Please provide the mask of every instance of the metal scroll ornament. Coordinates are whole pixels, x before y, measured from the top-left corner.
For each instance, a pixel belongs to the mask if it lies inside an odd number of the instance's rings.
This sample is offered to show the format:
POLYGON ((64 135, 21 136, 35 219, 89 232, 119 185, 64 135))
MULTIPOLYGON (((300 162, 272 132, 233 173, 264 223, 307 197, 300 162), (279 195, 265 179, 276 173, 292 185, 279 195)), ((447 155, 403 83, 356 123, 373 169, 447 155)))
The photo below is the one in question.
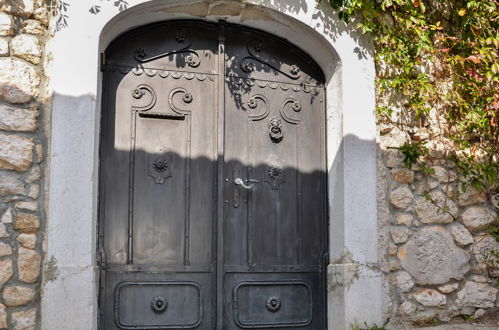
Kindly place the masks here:
POLYGON ((270 296, 266 301, 266 307, 269 311, 274 313, 280 310, 282 304, 280 298, 276 296, 270 296))
POLYGON ((277 119, 274 116, 270 121, 268 126, 269 128, 269 134, 272 141, 272 142, 277 143, 281 142, 283 138, 282 124, 281 120, 277 119))
POLYGON ((165 154, 161 156, 149 159, 148 170, 148 176, 152 177, 156 184, 163 184, 166 180, 168 178, 172 176, 171 156, 165 154))
POLYGON ((153 298, 151 302, 151 307, 154 312, 158 313, 162 313, 166 311, 168 303, 167 302, 166 298, 165 298, 161 296, 157 296, 153 298))

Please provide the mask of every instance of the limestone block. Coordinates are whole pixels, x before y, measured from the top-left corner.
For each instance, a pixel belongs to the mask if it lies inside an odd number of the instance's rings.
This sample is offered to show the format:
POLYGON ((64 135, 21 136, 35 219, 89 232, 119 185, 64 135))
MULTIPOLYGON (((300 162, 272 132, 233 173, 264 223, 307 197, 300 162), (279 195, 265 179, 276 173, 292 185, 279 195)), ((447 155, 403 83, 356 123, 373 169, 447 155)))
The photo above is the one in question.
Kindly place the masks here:
POLYGON ((12 321, 14 325, 14 329, 12 330, 34 330, 36 325, 36 320, 37 312, 36 308, 33 308, 25 311, 13 312, 12 315, 12 321))
POLYGON ((438 290, 443 293, 449 293, 453 292, 458 289, 459 283, 452 283, 450 284, 443 285, 438 287, 438 290))
POLYGON ((13 195, 17 194, 22 195, 26 193, 25 187, 24 186, 24 182, 22 181, 17 173, 15 173, 4 171, 0 171, 0 197, 8 195, 13 195))
POLYGON ((450 231, 454 238, 454 239, 459 246, 465 246, 474 242, 473 236, 471 234, 464 226, 457 222, 454 222, 454 223, 450 225, 450 231))
POLYGON ((489 276, 495 278, 499 277, 499 259, 495 251, 499 251, 499 243, 492 236, 487 234, 488 235, 481 235, 476 237, 475 243, 472 247, 472 252, 479 265, 480 271, 488 271, 489 276))
POLYGON ((7 319, 7 315, 6 306, 2 304, 0 304, 0 329, 4 329, 8 328, 7 319))
POLYGON ((34 185, 30 185, 29 189, 28 196, 34 199, 37 199, 39 197, 40 193, 40 185, 36 184, 32 184, 34 185))
POLYGON ((474 320, 475 319, 478 319, 483 316, 485 315, 486 311, 483 309, 477 309, 473 315, 474 320))
POLYGON ((22 201, 24 202, 19 202, 15 204, 16 211, 17 210, 25 210, 34 212, 38 211, 38 203, 36 202, 32 202, 22 201))
POLYGON ((417 306, 412 303, 408 301, 405 301, 405 302, 401 304, 398 310, 399 314, 405 316, 413 315, 413 314, 416 310, 417 306))
POLYGON ((22 28, 21 32, 23 33, 35 35, 43 35, 45 30, 44 29, 40 21, 34 20, 24 20, 22 24, 22 28))
POLYGON ((12 16, 0 11, 0 36, 12 36, 14 33, 14 23, 12 17, 12 16))
POLYGON ((482 283, 478 283, 471 281, 467 281, 464 287, 457 293, 457 297, 456 302, 459 307, 470 307, 487 308, 494 307, 496 299, 497 289, 487 284, 482 283))
POLYGON ((399 244, 405 243, 409 237, 411 233, 411 232, 408 228, 402 227, 392 227, 391 231, 391 235, 394 242, 394 243, 399 244))
POLYGON ((8 244, 1 242, 0 243, 0 257, 11 255, 12 255, 12 247, 8 244))
POLYGON ((403 162, 404 156, 397 150, 392 149, 388 149, 383 151, 384 156, 383 158, 385 161, 385 165, 390 168, 396 167, 400 167, 404 166, 403 162))
POLYGON ((37 162, 40 163, 43 161, 43 146, 40 144, 36 144, 35 149, 37 157, 37 162))
POLYGON ((32 97, 36 97, 38 94, 38 87, 40 83, 40 78, 38 74, 32 66, 18 59, 12 58, 0 58, 0 101, 6 101, 12 103, 27 103, 32 97))
POLYGON ((400 209, 404 209, 409 206, 409 205, 413 199, 413 195, 411 191, 406 184, 397 188, 391 193, 390 198, 391 204, 395 207, 400 209))
POLYGON ((0 169, 7 169, 19 171, 27 171, 33 162, 33 150, 34 144, 33 139, 15 135, 0 134, 0 169))
POLYGON ((17 240, 22 246, 30 249, 34 249, 36 246, 36 242, 37 238, 36 234, 25 234, 23 233, 18 236, 17 240))
POLYGON ((8 280, 12 278, 13 274, 13 267, 12 262, 9 258, 5 260, 1 260, 0 263, 0 286, 3 286, 8 280))
POLYGON ((15 37, 11 40, 11 47, 12 55, 16 56, 30 62, 34 64, 39 64, 41 59, 42 51, 38 38, 35 36, 26 34, 22 34, 15 37))
POLYGON ((428 307, 435 307, 444 306, 446 303, 446 296, 433 289, 421 289, 413 293, 413 298, 421 304, 428 307))
POLYGON ((28 283, 34 283, 37 281, 40 274, 40 269, 41 257, 39 253, 30 249, 27 249, 20 246, 18 254, 18 262, 19 280, 28 283))
POLYGON ((18 131, 31 132, 35 131, 38 127, 38 120, 39 112, 37 107, 32 107, 29 109, 21 109, 3 105, 0 105, 0 129, 7 131, 18 131))
POLYGON ((12 212, 10 208, 6 210, 1 219, 1 222, 4 223, 12 223, 12 212))
POLYGON ((405 132, 394 126, 392 130, 386 134, 381 136, 380 139, 380 145, 382 149, 385 149, 401 147, 406 141, 407 139, 407 135, 405 132))
POLYGON ((402 183, 412 183, 414 180, 414 171, 407 169, 393 169, 391 172, 392 177, 394 181, 402 183))
POLYGON ((483 276, 479 275, 475 275, 471 277, 471 280, 478 283, 487 283, 488 281, 488 279, 483 276))
POLYGON ((9 54, 9 43, 7 39, 5 38, 0 38, 0 56, 8 56, 9 54))
POLYGON ((489 209, 485 207, 478 206, 474 206, 467 209, 461 216, 463 224, 471 231, 479 231, 485 229, 491 223, 496 219, 495 213, 489 209))
POLYGON ((441 166, 432 166, 434 167, 430 167, 436 172, 431 175, 431 176, 441 182, 446 183, 455 181, 457 179, 457 175, 455 171, 446 168, 441 166))
POLYGON ((451 200, 440 191, 439 190, 435 190, 430 193, 430 200, 428 200, 424 197, 419 197, 415 202, 414 207, 417 214, 423 223, 438 223, 442 224, 451 223, 454 219, 452 215, 457 215, 458 209, 454 202, 451 200))
POLYGON ((25 233, 34 233, 38 232, 40 226, 40 222, 38 216, 31 214, 20 212, 17 215, 16 219, 15 228, 16 230, 25 233))
POLYGON ((0 238, 3 238, 10 237, 10 235, 7 231, 4 223, 0 223, 0 238))
POLYGON ((30 302, 34 299, 36 294, 35 290, 29 287, 21 286, 9 286, 4 289, 3 294, 3 298, 4 304, 8 307, 21 306, 26 304, 30 302))
POLYGON ((43 7, 39 7, 41 8, 38 8, 34 11, 33 16, 45 26, 48 26, 49 22, 49 14, 47 8, 43 7))
POLYGON ((391 280, 392 284, 400 288, 402 292, 409 292, 413 287, 414 286, 414 282, 411 277, 407 272, 402 271, 397 274, 397 275, 393 276, 391 280))
POLYGON ((431 226, 423 228, 405 244, 399 248, 397 255, 403 268, 412 276, 417 284, 424 285, 445 284, 451 279, 462 279, 464 275, 469 269, 469 265, 470 255, 464 250, 456 246, 451 235, 444 228, 437 226, 431 226))
POLYGON ((31 169, 29 174, 27 178, 26 177, 25 182, 30 183, 32 183, 40 180, 41 178, 41 171, 40 166, 36 166, 31 169))
POLYGON ((477 190, 473 188, 469 188, 466 192, 461 192, 458 198, 458 201, 459 205, 464 206, 475 204, 483 203, 487 201, 487 195, 484 191, 480 190, 477 190))
POLYGON ((0 11, 2 11, 10 13, 16 15, 30 16, 33 12, 34 11, 36 2, 34 1, 40 1, 38 0, 18 0, 12 1, 4 1, 0 2, 0 11))
POLYGON ((396 224, 400 225, 404 225, 408 227, 412 224, 413 218, 414 218, 412 214, 405 213, 401 213, 396 215, 395 220, 396 224))

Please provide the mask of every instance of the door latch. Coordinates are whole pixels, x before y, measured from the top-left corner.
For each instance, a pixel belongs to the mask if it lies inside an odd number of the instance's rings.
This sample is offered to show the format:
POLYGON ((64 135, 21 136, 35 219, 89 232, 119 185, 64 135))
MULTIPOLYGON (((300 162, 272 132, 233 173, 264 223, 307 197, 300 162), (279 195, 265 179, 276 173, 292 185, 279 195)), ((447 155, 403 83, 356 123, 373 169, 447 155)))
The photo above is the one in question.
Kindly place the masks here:
POLYGON ((236 178, 234 181, 235 184, 238 185, 239 185, 245 189, 249 190, 255 185, 253 184, 259 183, 259 181, 254 179, 252 179, 244 180, 244 181, 240 178, 236 178), (245 184, 248 183, 250 184, 245 184))

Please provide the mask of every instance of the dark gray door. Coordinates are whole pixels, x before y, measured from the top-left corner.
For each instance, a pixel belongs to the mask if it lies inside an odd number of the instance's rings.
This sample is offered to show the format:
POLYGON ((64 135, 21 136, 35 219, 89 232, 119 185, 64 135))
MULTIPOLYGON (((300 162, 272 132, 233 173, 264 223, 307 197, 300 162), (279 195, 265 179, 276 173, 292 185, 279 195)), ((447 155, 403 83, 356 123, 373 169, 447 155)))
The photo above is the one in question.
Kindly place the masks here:
POLYGON ((125 34, 110 45, 103 59, 104 83, 100 157, 99 258, 101 266, 100 327, 106 329, 233 329, 280 328, 325 329, 325 263, 327 229, 324 145, 325 139, 324 91, 322 74, 310 58, 284 41, 260 32, 230 25, 185 21, 177 21, 144 27, 125 34))

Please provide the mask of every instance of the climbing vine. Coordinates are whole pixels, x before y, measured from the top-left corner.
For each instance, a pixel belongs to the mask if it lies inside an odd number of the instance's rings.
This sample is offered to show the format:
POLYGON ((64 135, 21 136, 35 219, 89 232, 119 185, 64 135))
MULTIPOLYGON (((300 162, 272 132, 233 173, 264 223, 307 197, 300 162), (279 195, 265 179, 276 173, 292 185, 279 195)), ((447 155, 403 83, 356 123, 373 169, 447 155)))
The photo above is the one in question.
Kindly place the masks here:
MULTIPOLYGON (((341 19, 353 22, 362 33, 370 33, 374 39, 377 70, 377 113, 379 123, 393 124, 407 134, 407 140, 399 149, 405 157, 404 163, 408 167, 418 164, 425 174, 432 174, 431 162, 437 157, 447 159, 449 165, 458 171, 462 191, 470 187, 487 191, 497 212, 499 206, 492 196, 498 196, 499 154, 499 56, 499 15, 498 0, 328 0, 332 7, 337 10, 341 19)), ((490 231, 495 234, 499 231, 496 226, 490 231)))

